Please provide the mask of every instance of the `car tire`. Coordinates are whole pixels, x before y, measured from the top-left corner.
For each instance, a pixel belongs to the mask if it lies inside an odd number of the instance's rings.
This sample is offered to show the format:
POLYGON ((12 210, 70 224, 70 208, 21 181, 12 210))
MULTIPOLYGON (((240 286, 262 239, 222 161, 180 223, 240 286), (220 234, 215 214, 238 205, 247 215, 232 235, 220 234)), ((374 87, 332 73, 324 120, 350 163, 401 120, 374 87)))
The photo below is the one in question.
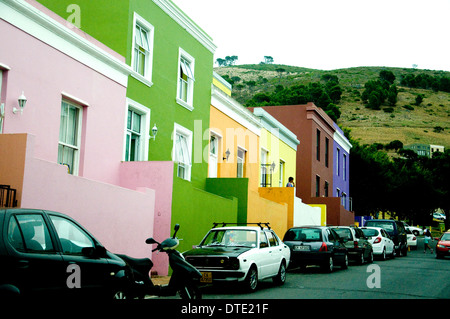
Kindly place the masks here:
POLYGON ((322 265, 322 270, 328 273, 329 273, 333 272, 334 268, 334 260, 332 256, 329 256, 326 260, 322 265))
MULTIPOLYGON (((381 260, 384 260, 382 261, 386 260, 386 249, 384 246, 381 256, 381 260)), ((395 252, 395 248, 393 251, 393 256, 395 252)))
POLYGON ((373 250, 370 250, 368 260, 367 258, 367 263, 371 264, 372 262, 373 264, 374 258, 373 250))
POLYGON ((284 260, 283 260, 280 265, 279 270, 277 274, 273 279, 273 281, 275 284, 280 286, 284 284, 286 279, 286 265, 284 260))
POLYGON ((361 253, 359 257, 358 263, 359 265, 363 265, 365 261, 364 254, 365 253, 361 253))
POLYGON ((348 269, 349 262, 348 255, 349 254, 345 254, 344 261, 341 265, 341 269, 348 269))
POLYGON ((248 272, 247 276, 244 281, 244 287, 247 291, 252 292, 256 291, 258 284, 258 272, 256 266, 252 265, 254 266, 251 266, 248 272))

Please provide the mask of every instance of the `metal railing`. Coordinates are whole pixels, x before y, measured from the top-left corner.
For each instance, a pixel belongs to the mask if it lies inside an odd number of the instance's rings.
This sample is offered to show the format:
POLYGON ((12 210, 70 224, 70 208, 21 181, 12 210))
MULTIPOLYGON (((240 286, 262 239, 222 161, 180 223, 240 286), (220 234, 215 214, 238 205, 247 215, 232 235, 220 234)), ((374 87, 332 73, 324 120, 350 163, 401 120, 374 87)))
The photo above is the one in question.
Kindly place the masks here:
POLYGON ((17 190, 12 188, 8 185, 0 185, 0 207, 17 207, 16 191, 17 190))

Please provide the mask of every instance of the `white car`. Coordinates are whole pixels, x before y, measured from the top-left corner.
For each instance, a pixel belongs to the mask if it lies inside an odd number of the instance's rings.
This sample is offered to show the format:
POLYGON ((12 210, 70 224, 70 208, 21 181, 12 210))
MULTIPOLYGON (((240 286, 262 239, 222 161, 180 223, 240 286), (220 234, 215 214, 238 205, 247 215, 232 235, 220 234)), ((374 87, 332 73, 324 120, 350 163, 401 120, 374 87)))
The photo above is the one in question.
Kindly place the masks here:
POLYGON ((270 278, 278 285, 284 284, 286 277, 286 271, 290 261, 290 250, 267 224, 258 223, 259 226, 233 226, 215 227, 211 229, 196 248, 183 253, 185 259, 202 273, 201 283, 235 282, 242 283, 246 289, 252 292, 256 290, 259 281, 270 278))
POLYGON ((415 235, 407 228, 406 227, 407 237, 407 242, 409 247, 411 247, 411 249, 417 249, 417 239, 416 235, 415 235))
POLYGON ((388 255, 392 258, 396 257, 395 256, 395 251, 394 247, 395 247, 394 243, 387 232, 383 228, 377 227, 361 227, 361 229, 365 235, 369 240, 372 243, 373 253, 375 256, 379 256, 384 261, 388 255))

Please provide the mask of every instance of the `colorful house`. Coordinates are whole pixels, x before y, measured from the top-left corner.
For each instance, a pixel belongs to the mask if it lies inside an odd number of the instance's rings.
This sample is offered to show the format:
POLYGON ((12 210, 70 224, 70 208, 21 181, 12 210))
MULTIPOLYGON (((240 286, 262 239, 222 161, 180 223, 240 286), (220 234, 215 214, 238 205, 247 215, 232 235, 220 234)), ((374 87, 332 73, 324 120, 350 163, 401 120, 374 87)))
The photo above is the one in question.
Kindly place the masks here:
POLYGON ((341 205, 341 199, 337 197, 333 197, 333 184, 334 180, 333 171, 333 149, 334 134, 336 130, 334 123, 323 110, 311 103, 304 105, 268 106, 262 108, 284 125, 298 137, 301 141, 297 150, 296 179, 296 196, 300 198, 307 204, 326 205, 326 221, 328 224, 341 225, 347 225, 353 223, 353 213, 350 212, 341 205))
POLYGON ((336 123, 334 123, 335 130, 333 138, 333 163, 334 167, 333 172, 333 197, 341 198, 341 204, 346 210, 352 211, 352 199, 350 196, 349 175, 350 163, 350 150, 352 146, 348 139, 344 135, 343 131, 340 129, 336 123))
MULTIPOLYGON (((155 211, 155 190, 135 184, 128 188, 124 188, 122 174, 128 175, 128 167, 122 164, 124 122, 126 124, 126 94, 128 77, 131 72, 124 58, 86 34, 67 25, 66 21, 34 1, 0 0, 0 40, 3 45, 0 51, 0 102, 1 106, 0 153, 0 184, 8 186, 15 198, 4 206, 13 207, 36 208, 59 211, 73 217, 90 231, 111 251, 139 256, 147 255, 147 247, 134 244, 141 242, 152 233, 155 211), (19 100, 26 102, 22 109, 19 104, 19 100), (124 237, 115 236, 120 232, 124 237)), ((155 165, 153 172, 168 170, 165 166, 155 165)), ((152 174, 150 178, 157 180, 157 174, 152 174)))
POLYGON ((309 224, 315 224, 320 223, 320 212, 302 203, 295 195, 295 188, 284 187, 289 176, 295 176, 296 164, 296 153, 299 142, 295 135, 269 114, 260 108, 253 113, 231 98, 231 86, 218 75, 214 74, 211 106, 209 178, 207 181, 208 189, 220 195, 237 197, 239 207, 238 222, 269 222, 276 232, 282 236, 288 228, 294 226, 294 221, 303 224, 302 217, 315 216, 309 219, 309 224))
MULTIPOLYGON (((124 186, 132 189, 136 186, 153 189, 155 193, 155 215, 153 232, 154 238, 163 239, 169 236, 174 224, 181 224, 179 236, 184 239, 179 246, 181 251, 198 244, 213 222, 220 220, 235 220, 237 215, 237 202, 235 198, 224 197, 208 192, 206 181, 208 174, 208 159, 203 157, 204 152, 208 153, 209 143, 208 131, 213 67, 213 55, 216 47, 209 36, 169 0, 120 0, 112 6, 100 0, 79 0, 74 7, 72 0, 38 0, 63 18, 76 22, 78 11, 80 28, 125 57, 125 63, 131 69, 126 92, 126 119, 121 130, 123 138, 123 147, 121 158, 126 169, 121 176, 124 186), (155 170, 155 165, 165 168, 155 170)), ((167 273, 167 257, 161 254, 154 257, 155 269, 161 274, 167 273)))

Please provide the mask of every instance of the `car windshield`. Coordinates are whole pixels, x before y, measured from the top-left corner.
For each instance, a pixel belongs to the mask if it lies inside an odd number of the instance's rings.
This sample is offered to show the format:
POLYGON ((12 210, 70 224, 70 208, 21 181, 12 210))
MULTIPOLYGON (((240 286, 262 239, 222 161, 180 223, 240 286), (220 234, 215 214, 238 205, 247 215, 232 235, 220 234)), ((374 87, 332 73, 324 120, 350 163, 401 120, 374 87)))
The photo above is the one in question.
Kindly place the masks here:
POLYGON ((334 231, 338 234, 340 238, 345 238, 350 240, 352 239, 351 230, 347 228, 333 228, 334 231))
POLYGON ((378 230, 374 229, 362 229, 363 232, 365 236, 369 237, 373 237, 378 235, 378 230))
POLYGON ((211 230, 201 243, 200 246, 233 246, 248 247, 253 248, 257 247, 257 233, 255 230, 251 230, 229 229, 223 230, 211 230))
POLYGON ((441 239, 443 241, 450 241, 450 233, 444 233, 441 239))
POLYGON ((386 231, 391 233, 394 232, 394 223, 390 222, 382 221, 369 220, 371 221, 367 221, 367 226, 378 227, 385 229, 386 231))
POLYGON ((304 242, 310 241, 308 242, 322 241, 322 233, 321 229, 313 228, 293 228, 295 229, 291 229, 286 233, 284 237, 284 241, 306 241, 304 242))

